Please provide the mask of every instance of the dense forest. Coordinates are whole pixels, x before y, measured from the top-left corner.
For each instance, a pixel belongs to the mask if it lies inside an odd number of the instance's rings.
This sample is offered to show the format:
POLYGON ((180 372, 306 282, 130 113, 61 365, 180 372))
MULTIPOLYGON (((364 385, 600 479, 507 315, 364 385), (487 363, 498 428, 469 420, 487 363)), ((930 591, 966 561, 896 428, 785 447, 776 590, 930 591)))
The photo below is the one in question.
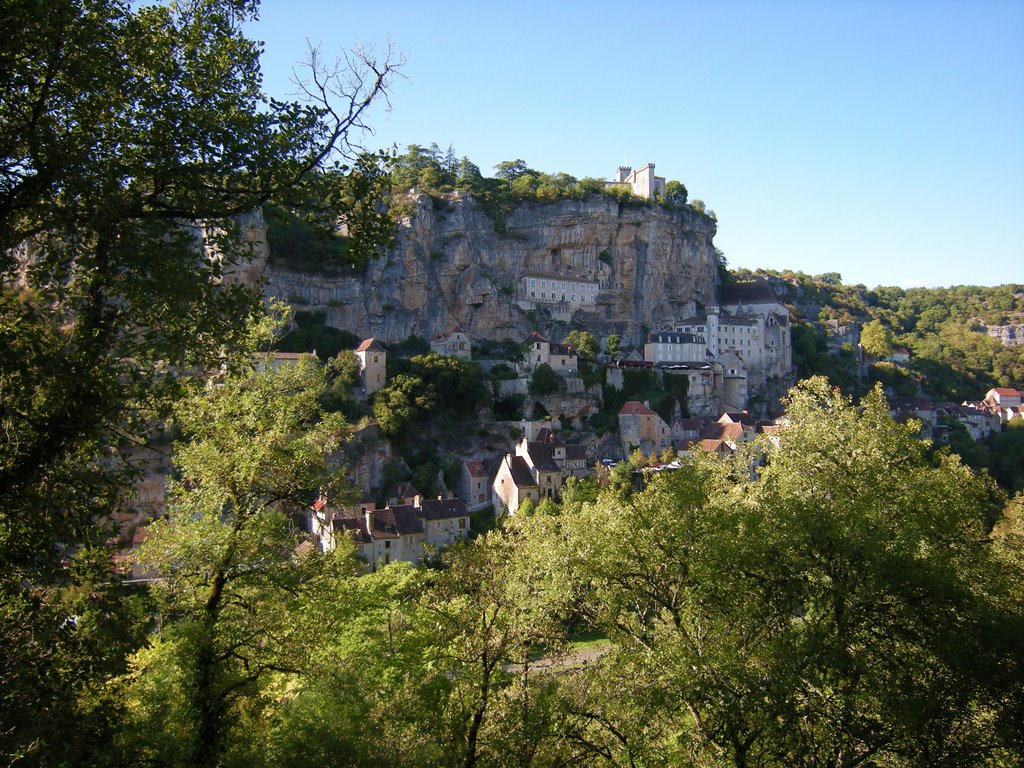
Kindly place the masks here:
MULTIPOLYGON (((351 57, 349 73, 327 71, 313 58, 304 102, 269 101, 260 90, 259 45, 244 36, 256 3, 218 0, 150 7, 116 1, 17 0, 4 7, 0 101, 0 701, 0 761, 13 766, 485 766, 1018 766, 1024 758, 1024 503, 889 418, 879 387, 862 393, 856 404, 822 377, 807 379, 788 396, 786 428, 727 459, 699 455, 673 473, 615 472, 566 486, 560 502, 544 501, 415 567, 400 562, 369 573, 346 543, 326 554, 298 538, 291 518, 321 493, 341 501, 353 495, 341 457, 349 436, 351 356, 274 367, 265 356, 291 315, 232 283, 233 268, 248 256, 236 216, 271 203, 329 243, 340 212, 347 229, 344 247, 324 252, 341 269, 356 268, 385 244, 393 225, 380 201, 389 183, 383 157, 361 155, 354 143, 366 108, 387 91, 395 60, 351 57), (137 554, 148 578, 137 584, 112 564, 111 547, 145 467, 172 460, 166 515, 152 525, 137 554)), ((433 406, 475 399, 483 385, 453 364, 411 354, 394 397, 412 428, 433 406)), ((309 334, 322 333, 307 318, 295 325, 309 334)))

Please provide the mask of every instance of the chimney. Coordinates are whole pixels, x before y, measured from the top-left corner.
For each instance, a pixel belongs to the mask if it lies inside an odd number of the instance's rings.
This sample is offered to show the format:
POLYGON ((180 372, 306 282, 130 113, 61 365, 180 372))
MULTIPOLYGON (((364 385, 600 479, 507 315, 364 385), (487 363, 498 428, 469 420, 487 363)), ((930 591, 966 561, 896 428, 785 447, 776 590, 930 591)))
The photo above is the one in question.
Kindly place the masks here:
POLYGON ((367 508, 365 512, 365 520, 368 537, 372 538, 373 524, 373 510, 368 508, 367 508))

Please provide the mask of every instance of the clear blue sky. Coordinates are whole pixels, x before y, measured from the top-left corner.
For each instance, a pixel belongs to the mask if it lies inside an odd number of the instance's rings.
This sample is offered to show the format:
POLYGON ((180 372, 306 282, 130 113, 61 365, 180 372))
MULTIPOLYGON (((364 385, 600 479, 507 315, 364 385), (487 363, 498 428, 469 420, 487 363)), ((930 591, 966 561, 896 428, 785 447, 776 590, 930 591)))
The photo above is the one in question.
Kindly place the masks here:
POLYGON ((487 176, 501 160, 521 158, 538 171, 609 178, 618 165, 654 162, 659 175, 681 181, 719 215, 718 244, 733 267, 792 269, 810 273, 841 272, 844 282, 908 287, 1024 282, 1024 0, 858 0, 790 2, 613 2, 580 0, 536 2, 409 2, 264 0, 260 19, 248 32, 265 43, 264 72, 267 93, 286 97, 292 68, 304 59, 308 39, 330 57, 357 44, 383 49, 389 41, 407 60, 391 91, 391 112, 379 107, 370 117, 376 135, 366 138, 368 148, 437 143, 473 160, 487 176))

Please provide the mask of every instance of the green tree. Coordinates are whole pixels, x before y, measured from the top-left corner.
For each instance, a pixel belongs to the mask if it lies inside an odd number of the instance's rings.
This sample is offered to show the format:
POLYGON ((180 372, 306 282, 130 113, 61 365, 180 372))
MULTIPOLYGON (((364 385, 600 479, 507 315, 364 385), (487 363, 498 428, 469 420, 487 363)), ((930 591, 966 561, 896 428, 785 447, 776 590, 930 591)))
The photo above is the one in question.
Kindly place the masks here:
POLYGON ((878 321, 874 320, 864 325, 861 334, 861 345, 866 353, 877 358, 885 358, 892 353, 895 341, 892 330, 878 321))
POLYGON ((456 173, 457 183, 460 189, 474 190, 479 188, 483 182, 483 178, 479 167, 470 161, 468 157, 463 157, 459 162, 456 173))
POLYGON ((208 390, 202 382, 175 406, 174 420, 183 437, 175 445, 176 478, 169 486, 171 518, 153 524, 140 561, 161 577, 157 590, 161 603, 161 630, 135 660, 136 668, 128 684, 129 732, 136 754, 176 764, 217 765, 234 729, 261 688, 277 674, 297 675, 308 670, 309 655, 320 639, 307 622, 318 609, 306 597, 317 581, 323 558, 294 556, 295 540, 287 522, 288 504, 303 505, 316 490, 332 494, 343 490, 342 470, 332 470, 327 459, 344 438, 346 426, 340 414, 323 414, 318 403, 326 388, 325 370, 309 358, 269 371, 243 370, 208 390))
MULTIPOLYGON (((265 100, 259 73, 259 44, 245 37, 241 28, 256 13, 256 3, 228 1, 142 6, 117 1, 14 0, 0 17, 0 266, 0 422, 5 437, 0 468, 0 601, 11 605, 34 636, 64 642, 70 633, 51 633, 52 616, 42 606, 54 606, 64 575, 61 563, 80 546, 110 539, 110 513, 127 499, 140 444, 177 392, 174 371, 217 368, 243 342, 246 320, 262 313, 258 297, 236 284, 237 270, 252 254, 241 220, 272 199, 292 211, 309 206, 312 221, 333 231, 340 213, 350 231, 345 259, 364 252, 355 235, 383 220, 364 187, 350 133, 362 129, 370 103, 388 86, 394 62, 354 59, 356 78, 334 77, 314 55, 302 102, 265 100)), ((0 744, 2 754, 44 753, 75 725, 76 692, 96 682, 48 673, 32 695, 7 697, 0 744)), ((0 650, 0 669, 6 670, 10 646, 0 650)))
POLYGON ((396 436, 404 432, 415 420, 432 411, 436 404, 436 392, 433 387, 418 376, 407 374, 399 374, 391 379, 388 385, 375 394, 373 404, 373 413, 382 432, 389 436, 396 436))
POLYGON ((583 330, 574 330, 569 332, 563 341, 564 344, 572 346, 577 352, 579 358, 585 360, 594 360, 600 350, 599 344, 594 336, 590 332, 583 330))
POLYGON ((687 203, 688 192, 685 186, 680 182, 676 180, 669 180, 666 184, 666 188, 665 197, 666 201, 675 205, 681 206, 687 203))
POLYGON ((525 162, 519 158, 515 160, 499 162, 495 167, 496 177, 505 181, 511 182, 525 175, 536 176, 536 172, 529 169, 525 162))
POLYGON ((616 334, 611 334, 605 338, 605 346, 609 354, 613 357, 617 355, 620 344, 620 337, 616 334))
POLYGON ((1022 577, 1020 562, 992 548, 983 519, 992 502, 990 485, 948 455, 936 463, 910 429, 892 421, 877 391, 855 407, 819 378, 794 389, 788 402, 789 424, 772 444, 729 460, 701 455, 677 472, 654 477, 646 490, 632 495, 609 492, 592 504, 566 505, 561 515, 563 544, 549 544, 552 557, 565 559, 585 590, 582 615, 613 639, 614 648, 600 677, 617 681, 606 711, 611 721, 594 720, 591 741, 625 760, 631 744, 649 744, 644 762, 747 765, 893 764, 968 764, 1019 761, 1020 695, 1024 678, 1016 632, 1024 616, 1015 586, 1022 577), (750 469, 762 452, 771 453, 755 474, 750 469))
POLYGON ((562 388, 562 380, 549 364, 543 363, 535 368, 528 384, 528 393, 533 397, 542 397, 556 393, 562 388))

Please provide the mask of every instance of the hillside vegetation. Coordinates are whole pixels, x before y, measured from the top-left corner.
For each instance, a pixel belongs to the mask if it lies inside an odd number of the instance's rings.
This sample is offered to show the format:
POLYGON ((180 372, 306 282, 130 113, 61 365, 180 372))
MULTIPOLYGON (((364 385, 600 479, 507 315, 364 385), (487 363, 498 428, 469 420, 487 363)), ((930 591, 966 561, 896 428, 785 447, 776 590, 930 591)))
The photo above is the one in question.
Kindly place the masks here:
POLYGON ((985 327, 1024 323, 1024 284, 1010 284, 993 287, 973 286, 906 289, 843 284, 835 272, 815 276, 789 271, 758 270, 754 273, 744 270, 734 273, 741 279, 756 276, 770 279, 783 301, 790 305, 798 321, 794 329, 794 362, 799 379, 820 372, 851 391, 865 391, 871 382, 857 379, 855 356, 848 350, 830 358, 827 353, 827 330, 820 324, 825 321, 854 322, 891 332, 889 345, 907 348, 910 353, 910 363, 898 374, 889 374, 882 368, 877 376, 897 394, 914 394, 920 391, 938 399, 956 402, 981 399, 987 390, 996 386, 1021 386, 1024 382, 1024 345, 1006 346, 985 332, 985 327))

